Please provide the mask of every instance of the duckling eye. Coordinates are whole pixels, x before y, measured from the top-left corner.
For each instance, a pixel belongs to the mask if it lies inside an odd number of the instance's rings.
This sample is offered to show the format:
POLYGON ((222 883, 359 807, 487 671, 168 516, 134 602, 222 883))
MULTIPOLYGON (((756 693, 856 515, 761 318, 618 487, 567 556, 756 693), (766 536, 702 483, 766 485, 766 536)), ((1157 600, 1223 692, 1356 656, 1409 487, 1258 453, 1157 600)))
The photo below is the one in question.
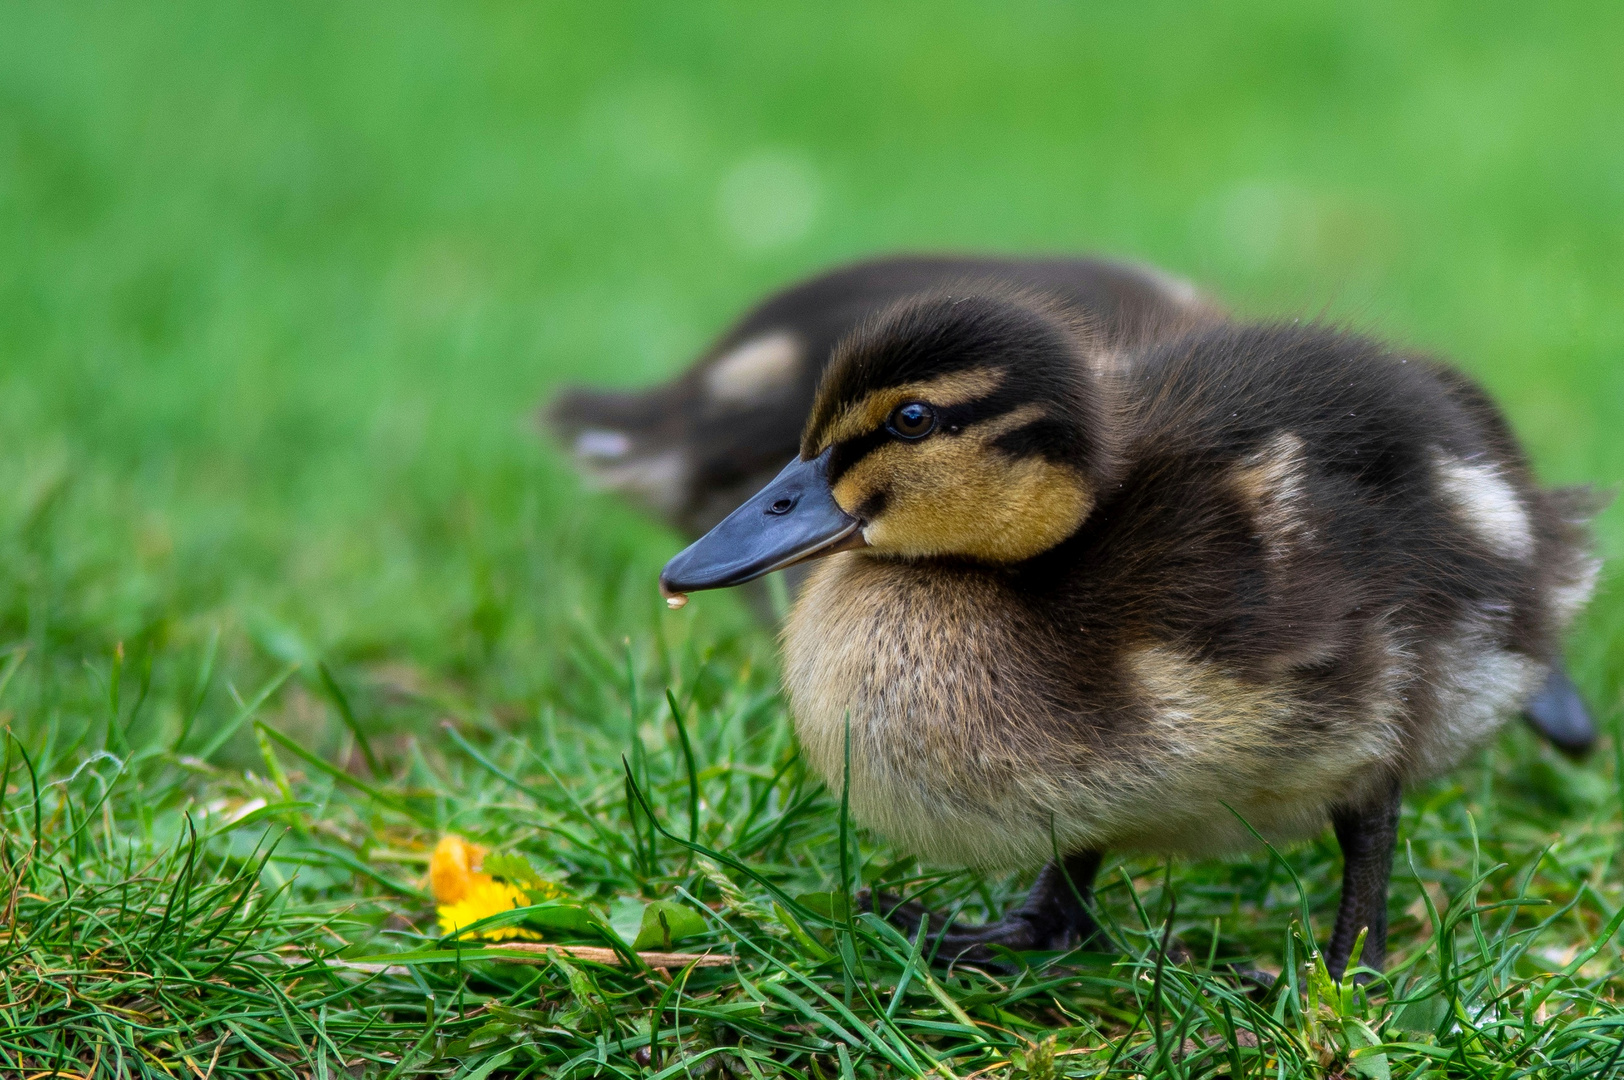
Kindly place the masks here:
POLYGON ((898 407, 893 413, 887 425, 893 433, 905 439, 920 439, 935 429, 937 419, 935 411, 928 405, 918 402, 911 402, 898 407))

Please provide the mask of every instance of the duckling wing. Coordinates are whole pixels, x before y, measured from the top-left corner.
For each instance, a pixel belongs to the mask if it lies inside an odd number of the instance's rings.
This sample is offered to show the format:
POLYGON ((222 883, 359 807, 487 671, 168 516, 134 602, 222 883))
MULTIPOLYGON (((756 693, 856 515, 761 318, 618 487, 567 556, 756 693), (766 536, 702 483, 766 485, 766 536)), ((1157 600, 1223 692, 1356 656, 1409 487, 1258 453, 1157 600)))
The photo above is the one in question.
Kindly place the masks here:
POLYGON ((1379 764, 1411 783, 1449 768, 1518 710, 1558 746, 1578 753, 1595 738, 1593 725, 1567 674, 1550 668, 1562 634, 1591 591, 1597 568, 1583 524, 1592 510, 1584 493, 1539 490, 1512 435, 1485 393, 1444 367, 1335 330, 1278 326, 1227 326, 1160 349, 1140 363, 1132 384, 1141 413, 1121 490, 1078 536, 1068 586, 1090 643, 1114 628, 1145 692, 1151 731, 1188 729, 1192 746, 1213 731, 1297 755, 1347 763, 1352 743, 1374 747, 1379 764), (1202 687, 1202 711, 1185 707, 1183 687, 1202 687), (1213 723, 1191 726, 1183 717, 1211 715, 1213 723))

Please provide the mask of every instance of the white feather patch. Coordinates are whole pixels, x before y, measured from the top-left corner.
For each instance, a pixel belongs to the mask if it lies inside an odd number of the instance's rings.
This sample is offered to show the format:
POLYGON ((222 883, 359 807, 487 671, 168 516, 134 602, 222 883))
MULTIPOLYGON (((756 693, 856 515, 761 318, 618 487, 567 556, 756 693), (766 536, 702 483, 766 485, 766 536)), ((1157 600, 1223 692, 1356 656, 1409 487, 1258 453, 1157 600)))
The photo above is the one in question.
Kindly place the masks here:
POLYGON ((789 332, 777 332, 751 339, 720 358, 705 374, 705 386, 713 404, 733 406, 755 404, 792 382, 798 373, 803 351, 798 339, 789 332))
POLYGON ((1534 539, 1528 514, 1518 494, 1494 464, 1487 462, 1472 462, 1439 453, 1435 465, 1439 484, 1462 522, 1496 553, 1520 561, 1530 558, 1534 549, 1534 539))
POLYGON ((1407 779, 1414 782, 1426 779, 1454 767, 1466 754, 1489 738, 1532 695, 1548 673, 1548 667, 1528 657, 1497 646, 1496 619, 1486 613, 1462 621, 1451 636, 1437 643, 1429 685, 1435 711, 1430 722, 1418 730, 1418 737, 1408 754, 1407 779))
POLYGON ((625 432, 611 429, 585 429, 576 437, 574 451, 579 458, 606 461, 616 460, 625 457, 632 449, 632 440, 625 432))

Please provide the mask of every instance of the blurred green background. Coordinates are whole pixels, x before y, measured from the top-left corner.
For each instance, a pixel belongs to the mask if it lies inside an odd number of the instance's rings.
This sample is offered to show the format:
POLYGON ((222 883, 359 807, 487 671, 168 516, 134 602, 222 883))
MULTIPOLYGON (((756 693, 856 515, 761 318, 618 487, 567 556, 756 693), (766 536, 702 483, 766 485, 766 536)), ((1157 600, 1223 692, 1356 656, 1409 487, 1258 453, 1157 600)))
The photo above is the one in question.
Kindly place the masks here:
MULTIPOLYGON (((562 456, 537 434, 533 408, 564 380, 641 384, 677 371, 728 321, 771 288, 841 260, 903 249, 1113 253, 1187 274, 1245 314, 1331 317, 1449 354, 1498 393, 1549 481, 1612 484, 1624 477, 1624 63, 1624 9, 1614 5, 1330 3, 450 4, 220 4, 7 4, 0 11, 0 639, 74 666, 124 640, 187 644, 219 626, 240 661, 311 657, 413 665, 496 703, 569 696, 558 644, 583 624, 608 641, 668 632, 739 638, 765 659, 771 642, 725 597, 661 621, 653 576, 677 540, 609 499, 583 497, 562 456)), ((1599 702, 1616 700, 1624 609, 1607 583, 1573 646, 1580 679, 1599 702)), ((1600 530, 1607 555, 1624 552, 1624 514, 1613 508, 1600 530)))

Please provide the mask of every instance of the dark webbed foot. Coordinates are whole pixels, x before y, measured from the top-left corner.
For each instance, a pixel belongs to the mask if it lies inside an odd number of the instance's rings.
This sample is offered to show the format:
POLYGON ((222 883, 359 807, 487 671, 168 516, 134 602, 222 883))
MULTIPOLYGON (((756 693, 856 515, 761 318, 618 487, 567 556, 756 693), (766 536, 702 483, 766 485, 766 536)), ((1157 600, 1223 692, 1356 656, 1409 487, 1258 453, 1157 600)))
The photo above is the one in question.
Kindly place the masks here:
POLYGON ((1344 856, 1343 883, 1337 919, 1326 954, 1326 964, 1331 978, 1340 981, 1346 969, 1360 930, 1367 932, 1359 964, 1379 972, 1383 967, 1386 953, 1388 888, 1396 841, 1400 804, 1400 788, 1395 781, 1363 805, 1340 808, 1332 814, 1333 827, 1344 856))
MULTIPOLYGON (((1044 868, 1024 902, 996 922, 975 926, 953 924, 943 928, 940 916, 931 915, 926 950, 940 963, 965 962, 982 964, 999 962, 1001 951, 1063 951, 1087 942, 1099 932, 1085 905, 1101 860, 1100 853, 1088 852, 1067 857, 1062 864, 1052 862, 1044 868)), ((912 937, 930 913, 918 901, 900 902, 894 897, 883 894, 866 899, 873 909, 912 937)))

